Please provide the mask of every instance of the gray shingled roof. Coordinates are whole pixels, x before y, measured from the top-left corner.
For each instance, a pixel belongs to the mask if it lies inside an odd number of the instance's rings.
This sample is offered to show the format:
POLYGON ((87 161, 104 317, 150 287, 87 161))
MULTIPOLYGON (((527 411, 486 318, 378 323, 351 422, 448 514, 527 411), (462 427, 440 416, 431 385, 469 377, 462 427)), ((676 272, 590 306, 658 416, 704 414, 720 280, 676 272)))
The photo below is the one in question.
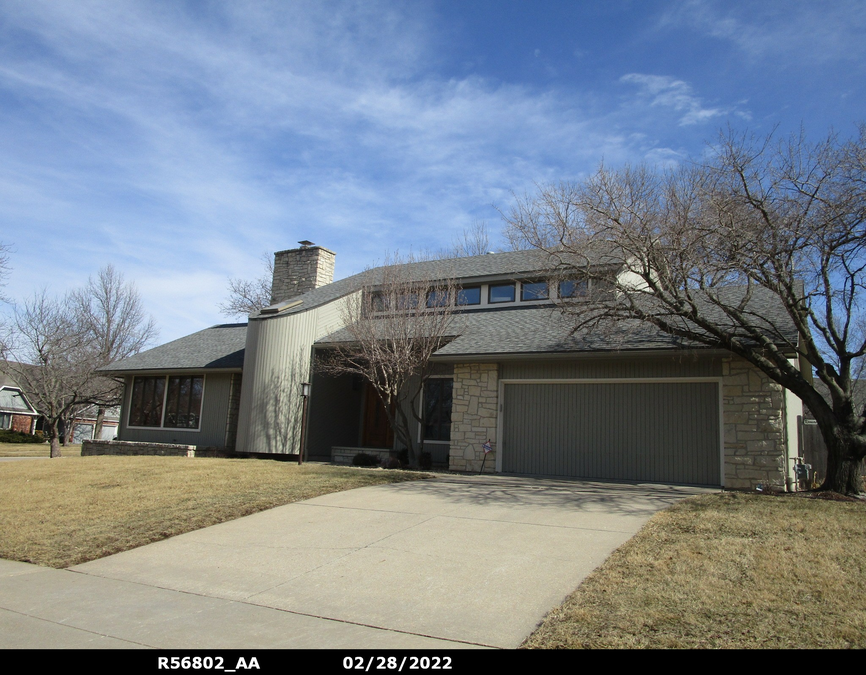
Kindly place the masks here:
MULTIPOLYGON (((553 305, 501 308, 455 314, 447 337, 455 338, 435 354, 439 357, 449 357, 461 355, 473 355, 559 353, 587 351, 608 351, 650 349, 670 349, 684 346, 683 342, 637 322, 621 322, 608 328, 582 332, 572 335, 573 319, 565 316, 553 305)), ((342 329, 317 341, 320 346, 352 341, 350 331, 342 329)))
POLYGON ((103 367, 99 371, 109 373, 120 373, 151 370, 192 369, 241 369, 243 365, 247 324, 225 324, 217 325, 103 367))
MULTIPOLYGON (((559 353, 597 351, 620 351, 656 349, 703 348, 698 343, 668 335, 648 324, 637 320, 606 321, 597 326, 573 332, 575 317, 563 315, 553 304, 538 306, 517 306, 471 311, 455 314, 448 334, 455 339, 435 354, 440 357, 467 355, 559 353)), ((797 344, 797 332, 790 318, 774 294, 760 288, 754 295, 748 306, 758 322, 762 322, 766 333, 775 336, 776 342, 797 344)), ((323 345, 352 341, 352 336, 345 328, 319 340, 316 344, 323 345)))
MULTIPOLYGON (((491 277, 537 273, 550 268, 553 264, 549 255, 542 251, 531 250, 494 253, 480 256, 424 261, 407 264, 407 282, 420 282, 446 278, 458 281, 491 277)), ((325 304, 367 286, 381 284, 386 267, 377 267, 318 288, 290 300, 301 300, 302 303, 275 316, 305 311, 325 304)), ((621 257, 615 256, 613 245, 606 246, 590 256, 592 265, 601 267, 621 264, 621 257)), ((268 315, 253 314, 250 318, 268 318, 268 315)))

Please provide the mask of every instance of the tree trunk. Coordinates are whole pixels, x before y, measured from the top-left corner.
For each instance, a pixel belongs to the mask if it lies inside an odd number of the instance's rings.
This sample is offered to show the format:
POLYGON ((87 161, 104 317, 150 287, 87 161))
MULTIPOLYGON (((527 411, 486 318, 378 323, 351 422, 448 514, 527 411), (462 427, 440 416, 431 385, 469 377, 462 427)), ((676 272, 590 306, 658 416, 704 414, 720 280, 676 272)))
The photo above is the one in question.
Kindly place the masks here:
POLYGON ((94 431, 93 436, 93 440, 101 440, 102 430, 104 422, 105 412, 105 408, 101 407, 98 407, 94 431))
POLYGON ((50 457, 52 458, 61 457, 60 442, 60 432, 56 423, 53 424, 49 423, 47 427, 50 445, 50 457))
POLYGON ((821 429, 828 452, 827 463, 827 475, 819 489, 823 491, 831 491, 851 495, 859 495, 863 490, 863 439, 849 436, 836 427, 825 434, 824 428, 821 429))
POLYGON ((828 444, 827 475, 819 490, 830 491, 851 495, 858 495, 863 491, 862 470, 863 460, 855 458, 851 453, 833 452, 828 444))

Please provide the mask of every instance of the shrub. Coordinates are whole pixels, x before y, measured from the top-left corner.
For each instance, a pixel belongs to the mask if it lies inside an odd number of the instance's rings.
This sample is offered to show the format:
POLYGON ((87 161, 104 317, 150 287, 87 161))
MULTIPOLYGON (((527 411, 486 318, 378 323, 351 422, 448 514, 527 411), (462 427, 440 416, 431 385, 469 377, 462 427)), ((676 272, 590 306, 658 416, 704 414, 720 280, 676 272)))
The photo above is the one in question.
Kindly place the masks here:
POLYGON ((430 452, 421 452, 419 456, 419 468, 427 470, 432 468, 432 456, 430 452))
POLYGON ((365 467, 373 467, 379 465, 379 459, 375 456, 367 453, 359 452, 353 458, 352 463, 354 466, 365 467))
POLYGON ((37 432, 37 435, 33 435, 21 432, 9 430, 0 430, 0 442, 9 443, 40 443, 45 442, 41 432, 37 432))

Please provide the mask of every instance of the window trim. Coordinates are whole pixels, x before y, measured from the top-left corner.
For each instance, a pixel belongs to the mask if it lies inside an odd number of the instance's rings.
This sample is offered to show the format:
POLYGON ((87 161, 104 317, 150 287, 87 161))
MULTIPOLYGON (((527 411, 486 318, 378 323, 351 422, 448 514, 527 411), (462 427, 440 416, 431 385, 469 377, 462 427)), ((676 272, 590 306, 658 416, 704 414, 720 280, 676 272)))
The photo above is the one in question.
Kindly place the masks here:
POLYGON ((517 296, 516 282, 512 281, 513 282, 497 283, 492 283, 488 284, 488 304, 503 304, 516 302, 517 296), (512 290, 512 298, 509 300, 492 300, 493 289, 498 288, 507 287, 510 286, 512 290))
MULTIPOLYGON (((431 375, 424 381, 419 402, 421 409, 421 418, 424 419, 425 393, 424 388, 429 381, 435 379, 442 379, 451 380, 452 384, 452 414, 453 412, 453 398, 454 374, 444 374, 442 375, 431 375)), ((418 424, 418 441, 426 444, 430 443, 442 445, 450 445, 452 441, 450 438, 451 434, 449 428, 449 440, 429 440, 425 438, 425 425, 423 422, 418 424)), ((449 426, 454 424, 449 418, 449 426)))
POLYGON ((455 307, 481 306, 482 302, 482 285, 478 284, 479 285, 472 285, 458 288, 458 289, 455 295, 455 307), (460 300, 461 293, 468 290, 475 290, 478 289, 478 302, 467 302, 461 303, 460 300))
POLYGON ((550 300, 550 283, 546 280, 521 280, 520 298, 520 302, 537 302, 550 300), (530 298, 524 297, 524 290, 527 285, 535 285, 538 284, 543 284, 545 287, 545 293, 544 297, 532 297, 530 298))
POLYGON ((564 279, 558 282, 556 287, 557 293, 557 298, 561 300, 585 300, 589 298, 591 289, 590 280, 585 278, 577 278, 573 279, 564 279), (585 284, 585 292, 581 294, 563 295, 562 292, 562 286, 564 283, 585 284))
POLYGON ((163 376, 155 375, 148 375, 134 376, 130 388, 128 408, 126 423, 126 428, 138 430, 153 430, 177 432, 201 432, 202 426, 202 412, 205 406, 206 383, 207 379, 206 373, 180 373, 176 374, 167 374, 163 376), (201 377, 202 381, 202 390, 200 407, 198 415, 198 427, 194 428, 188 427, 181 427, 165 426, 166 410, 167 399, 169 391, 169 377, 201 377), (161 411, 160 426, 136 426, 131 423, 133 404, 132 400, 135 382, 136 378, 157 378, 163 377, 165 381, 161 411))

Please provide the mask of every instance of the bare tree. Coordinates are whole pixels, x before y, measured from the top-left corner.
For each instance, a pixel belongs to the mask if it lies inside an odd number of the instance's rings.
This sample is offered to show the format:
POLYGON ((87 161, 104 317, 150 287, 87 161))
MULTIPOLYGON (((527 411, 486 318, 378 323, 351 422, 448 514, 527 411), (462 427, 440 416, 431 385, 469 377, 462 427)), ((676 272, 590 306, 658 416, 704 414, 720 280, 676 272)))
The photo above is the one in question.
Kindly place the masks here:
POLYGON ((273 256, 263 253, 262 258, 265 265, 265 270, 262 276, 252 280, 235 278, 229 278, 229 298, 219 306, 220 312, 225 316, 241 318, 245 318, 250 314, 270 305, 271 301, 271 291, 274 268, 273 256))
MULTIPOLYGON (((9 251, 10 253, 11 246, 0 241, 0 288, 4 287, 10 272, 9 251)), ((8 298, 1 293, 0 294, 0 302, 8 302, 8 298)))
MULTIPOLYGON (((135 285, 131 282, 126 282, 122 273, 109 264, 101 269, 96 277, 90 277, 86 286, 70 293, 70 304, 75 314, 75 321, 84 333, 89 349, 94 354, 88 360, 98 363, 98 367, 136 354, 153 342, 158 333, 154 320, 145 311, 135 285)), ((94 437, 100 439, 105 413, 105 405, 98 405, 94 437)), ((108 403, 109 408, 120 405, 123 391, 121 383, 114 382, 115 394, 108 403)))
POLYGON ((443 250, 439 257, 443 258, 460 257, 467 257, 483 255, 491 251, 490 240, 487 223, 484 219, 476 219, 473 224, 464 230, 461 236, 454 238, 450 249, 443 250))
POLYGON ((95 369, 102 365, 88 332, 78 320, 75 309, 69 298, 56 299, 42 291, 16 309, 13 320, 11 341, 3 345, 3 368, 25 392, 39 413, 43 416, 50 443, 50 457, 60 457, 60 429, 84 405, 111 405, 116 399, 116 382, 95 374, 95 369))
POLYGON ((418 397, 431 373, 430 357, 448 341, 458 290, 445 264, 433 261, 417 262, 410 257, 402 260, 394 259, 382 267, 368 271, 362 290, 348 298, 343 307, 344 341, 337 343, 328 358, 319 361, 317 368, 329 375, 353 374, 368 382, 378 395, 396 437, 407 449, 410 464, 416 465, 423 448, 423 439, 419 444, 411 432, 411 418, 423 425, 423 413, 418 404, 418 397))
POLYGON ((564 309, 573 315, 575 327, 638 321, 695 344, 726 349, 748 361, 774 381, 796 394, 813 412, 828 449, 828 474, 821 489, 850 493, 862 491, 861 468, 866 449, 866 410, 854 408, 852 371, 866 354, 864 287, 866 279, 866 126, 860 125, 858 136, 846 141, 833 134, 813 145, 802 134, 777 142, 771 137, 757 139, 729 132, 722 134, 710 159, 662 174, 644 167, 611 170, 604 168, 580 184, 560 183, 518 200, 506 218, 512 236, 551 253, 552 269, 579 270, 588 283, 609 289, 611 299, 605 302, 564 301, 564 309), (604 246, 619 260, 620 272, 615 274, 588 266, 587 250, 604 246), (812 372, 798 369, 796 356, 808 363, 830 392, 827 400, 813 386, 812 372))

